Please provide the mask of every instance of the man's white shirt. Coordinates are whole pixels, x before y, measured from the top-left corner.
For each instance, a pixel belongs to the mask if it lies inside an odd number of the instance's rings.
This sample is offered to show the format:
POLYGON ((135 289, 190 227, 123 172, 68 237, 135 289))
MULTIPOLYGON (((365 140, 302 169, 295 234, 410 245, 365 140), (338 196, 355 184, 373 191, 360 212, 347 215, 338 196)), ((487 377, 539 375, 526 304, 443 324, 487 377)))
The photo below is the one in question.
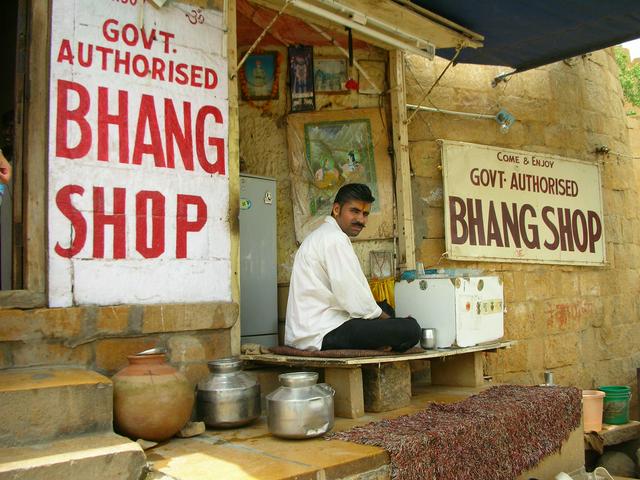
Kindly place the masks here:
POLYGON ((375 319, 383 312, 376 303, 349 238, 341 229, 333 217, 327 215, 323 224, 309 235, 303 242, 296 254, 291 277, 286 316, 285 344, 300 349, 321 350, 323 336, 351 318, 375 319))

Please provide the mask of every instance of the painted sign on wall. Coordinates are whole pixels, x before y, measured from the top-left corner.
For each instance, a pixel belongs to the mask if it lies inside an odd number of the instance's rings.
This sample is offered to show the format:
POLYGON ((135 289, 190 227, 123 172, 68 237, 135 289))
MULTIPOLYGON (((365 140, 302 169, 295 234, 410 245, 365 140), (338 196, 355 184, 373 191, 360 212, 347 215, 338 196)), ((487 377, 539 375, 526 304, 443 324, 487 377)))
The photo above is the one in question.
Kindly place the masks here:
POLYGON ((442 141, 446 247, 451 259, 566 264, 603 265, 605 261, 605 247, 600 172, 599 165, 555 156, 458 142, 442 141))
POLYGON ((227 142, 228 134, 228 66, 224 41, 222 13, 172 2, 159 9, 142 0, 52 0, 49 148, 49 305, 188 302, 231 300, 228 207, 227 142))

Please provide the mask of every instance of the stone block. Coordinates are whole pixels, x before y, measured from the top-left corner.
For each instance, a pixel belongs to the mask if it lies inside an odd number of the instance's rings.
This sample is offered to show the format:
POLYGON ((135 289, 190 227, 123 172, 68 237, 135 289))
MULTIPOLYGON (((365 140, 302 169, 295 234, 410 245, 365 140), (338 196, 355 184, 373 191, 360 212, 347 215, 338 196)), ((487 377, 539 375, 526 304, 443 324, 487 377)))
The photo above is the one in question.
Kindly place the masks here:
POLYGON ((0 424, 0 446, 7 447, 37 443, 67 436, 91 432, 110 432, 112 428, 112 404, 113 392, 111 380, 95 372, 78 369, 37 368, 0 371, 0 416, 3 420, 0 424))
POLYGON ((565 334, 550 335, 544 338, 544 354, 545 368, 555 368, 575 364, 579 357, 579 345, 580 335, 577 333, 567 333, 565 334))
POLYGON ((567 366, 553 369, 554 383, 558 385, 569 385, 581 387, 587 385, 587 386, 591 384, 591 379, 589 376, 589 372, 580 364, 567 366))
POLYGON ((513 372, 527 371, 529 364, 528 350, 529 350, 527 342, 519 342, 515 345, 504 352, 505 359, 504 362, 504 373, 513 372))
POLYGON ((530 385, 540 383, 537 377, 531 372, 515 372, 509 373, 498 374, 494 376, 494 382, 498 384, 509 384, 526 385, 530 385))
MULTIPOLYGON (((507 303, 507 311, 504 318, 505 339, 513 340, 524 339, 535 335, 535 331, 532 327, 534 324, 534 304, 530 302, 516 302, 514 303, 507 303)), ((505 298, 510 298, 508 297, 505 292, 505 298)))
POLYGON ((4 369, 9 367, 12 366, 12 361, 10 352, 10 348, 8 345, 4 345, 0 344, 0 369, 4 369))
POLYGON ((364 399, 364 411, 381 412, 397 409, 409 405, 411 398, 411 372, 408 362, 391 362, 374 365, 367 365, 362 367, 362 376, 364 399))
POLYGON ((432 266, 438 264, 446 250, 444 239, 425 239, 418 243, 420 244, 416 252, 416 259, 423 262, 425 266, 432 266))
POLYGON ((238 318, 239 310, 237 303, 227 302, 212 303, 148 305, 143 307, 142 333, 163 332, 172 332, 229 328, 234 325, 238 318))
POLYGON ((417 176, 432 178, 441 178, 440 172, 436 167, 440 162, 440 147, 434 140, 423 140, 421 141, 411 141, 409 144, 409 154, 412 172, 417 176))
POLYGON ((551 102, 536 100, 538 99, 527 98, 517 95, 506 95, 501 102, 501 105, 515 117, 518 122, 523 122, 527 123, 532 121, 543 122, 548 122, 551 110, 549 107, 551 102))
POLYGON ((99 333, 110 334, 120 334, 128 332, 129 313, 131 309, 129 305, 121 305, 119 306, 114 306, 102 307, 98 309, 96 320, 96 329, 99 333))
POLYGON ((68 347, 61 343, 54 343, 32 342, 28 343, 16 342, 12 342, 10 345, 14 368, 15 367, 56 366, 76 366, 83 367, 88 366, 92 363, 93 357, 91 346, 87 344, 74 347, 68 347))
POLYGON ((79 337, 82 333, 85 314, 85 308, 61 308, 56 309, 17 310, 11 309, 0 310, 0 323, 3 327, 0 331, 0 341, 31 341, 41 339, 67 339, 79 337))
POLYGON ((431 360, 431 376, 433 385, 461 386, 466 387, 478 387, 484 384, 483 372, 484 356, 482 352, 473 352, 475 353, 460 354, 431 360))
POLYGON ((443 186, 441 178, 433 178, 416 176, 412 180, 412 191, 414 210, 419 211, 426 207, 443 208, 443 186))
POLYGON ((325 368, 324 373, 324 381, 335 389, 334 402, 334 410, 336 416, 347 418, 357 418, 364 415, 365 407, 365 403, 363 394, 364 390, 364 374, 362 368, 325 368))
POLYGON ((204 348, 206 361, 209 361, 215 359, 228 357, 232 355, 231 348, 231 329, 225 329, 207 333, 202 333, 197 336, 204 348))
POLYGON ((544 343, 542 337, 536 337, 527 340, 528 354, 528 371, 540 371, 544 370, 544 343))
POLYGON ((128 364, 127 356, 136 354, 142 351, 158 346, 159 340, 154 337, 146 337, 142 338, 124 338, 102 339, 95 342, 95 365, 101 371, 109 375, 115 374, 119 370, 127 366, 128 364))
POLYGON ((194 335, 173 335, 167 342, 168 351, 170 360, 173 363, 186 363, 206 360, 205 351, 204 347, 199 339, 194 335))
POLYGON ((545 334, 552 334, 566 332, 577 332, 582 330, 587 327, 588 323, 585 317, 595 310, 594 303, 590 297, 576 298, 573 297, 569 298, 564 298, 548 300, 544 307, 544 314, 546 322, 545 334))
POLYGON ((129 480, 137 480, 142 477, 146 463, 146 458, 141 447, 136 443, 112 433, 104 434, 85 435, 70 439, 59 440, 39 445, 0 449, 0 480, 50 480, 54 479, 129 480))

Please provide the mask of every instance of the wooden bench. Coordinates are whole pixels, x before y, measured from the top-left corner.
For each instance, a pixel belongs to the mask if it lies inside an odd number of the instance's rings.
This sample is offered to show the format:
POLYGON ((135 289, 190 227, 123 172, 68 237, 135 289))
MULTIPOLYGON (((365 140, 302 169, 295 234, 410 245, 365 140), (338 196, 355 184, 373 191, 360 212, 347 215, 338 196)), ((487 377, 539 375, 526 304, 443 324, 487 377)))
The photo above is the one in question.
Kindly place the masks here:
POLYGON ((417 353, 400 354, 370 357, 346 357, 342 358, 295 356, 272 354, 244 354, 239 357, 250 365, 274 365, 292 367, 324 369, 325 382, 331 384, 336 391, 334 402, 336 415, 341 417, 356 418, 365 415, 362 367, 376 367, 380 369, 392 362, 405 362, 407 366, 410 360, 430 360, 431 372, 431 383, 435 385, 470 387, 476 387, 484 385, 482 352, 493 352, 516 345, 516 341, 504 341, 470 347, 429 350, 417 353))

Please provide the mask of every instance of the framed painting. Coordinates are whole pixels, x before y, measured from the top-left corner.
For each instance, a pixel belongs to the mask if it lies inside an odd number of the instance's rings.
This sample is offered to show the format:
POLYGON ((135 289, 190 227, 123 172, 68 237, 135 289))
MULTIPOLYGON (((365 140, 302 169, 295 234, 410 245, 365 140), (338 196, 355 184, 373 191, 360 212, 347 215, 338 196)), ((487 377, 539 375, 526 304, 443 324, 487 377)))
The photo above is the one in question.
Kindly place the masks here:
POLYGON ((288 48, 290 84, 291 92, 291 112, 297 112, 315 110, 315 101, 313 81, 313 47, 309 46, 294 46, 288 48))
POLYGON ((347 59, 344 58, 317 57, 314 63, 314 83, 316 93, 349 93, 345 86, 348 78, 347 59))
POLYGON ((239 72, 239 81, 243 100, 264 100, 277 99, 279 95, 278 81, 278 53, 274 51, 268 52, 254 53, 249 55, 239 72))
POLYGON ((337 190, 345 183, 366 183, 377 200, 373 203, 367 226, 355 240, 393 238, 393 185, 391 160, 388 153, 388 134, 382 120, 383 112, 375 108, 370 108, 288 115, 287 129, 296 239, 301 242, 309 233, 319 226, 330 213, 337 190))

